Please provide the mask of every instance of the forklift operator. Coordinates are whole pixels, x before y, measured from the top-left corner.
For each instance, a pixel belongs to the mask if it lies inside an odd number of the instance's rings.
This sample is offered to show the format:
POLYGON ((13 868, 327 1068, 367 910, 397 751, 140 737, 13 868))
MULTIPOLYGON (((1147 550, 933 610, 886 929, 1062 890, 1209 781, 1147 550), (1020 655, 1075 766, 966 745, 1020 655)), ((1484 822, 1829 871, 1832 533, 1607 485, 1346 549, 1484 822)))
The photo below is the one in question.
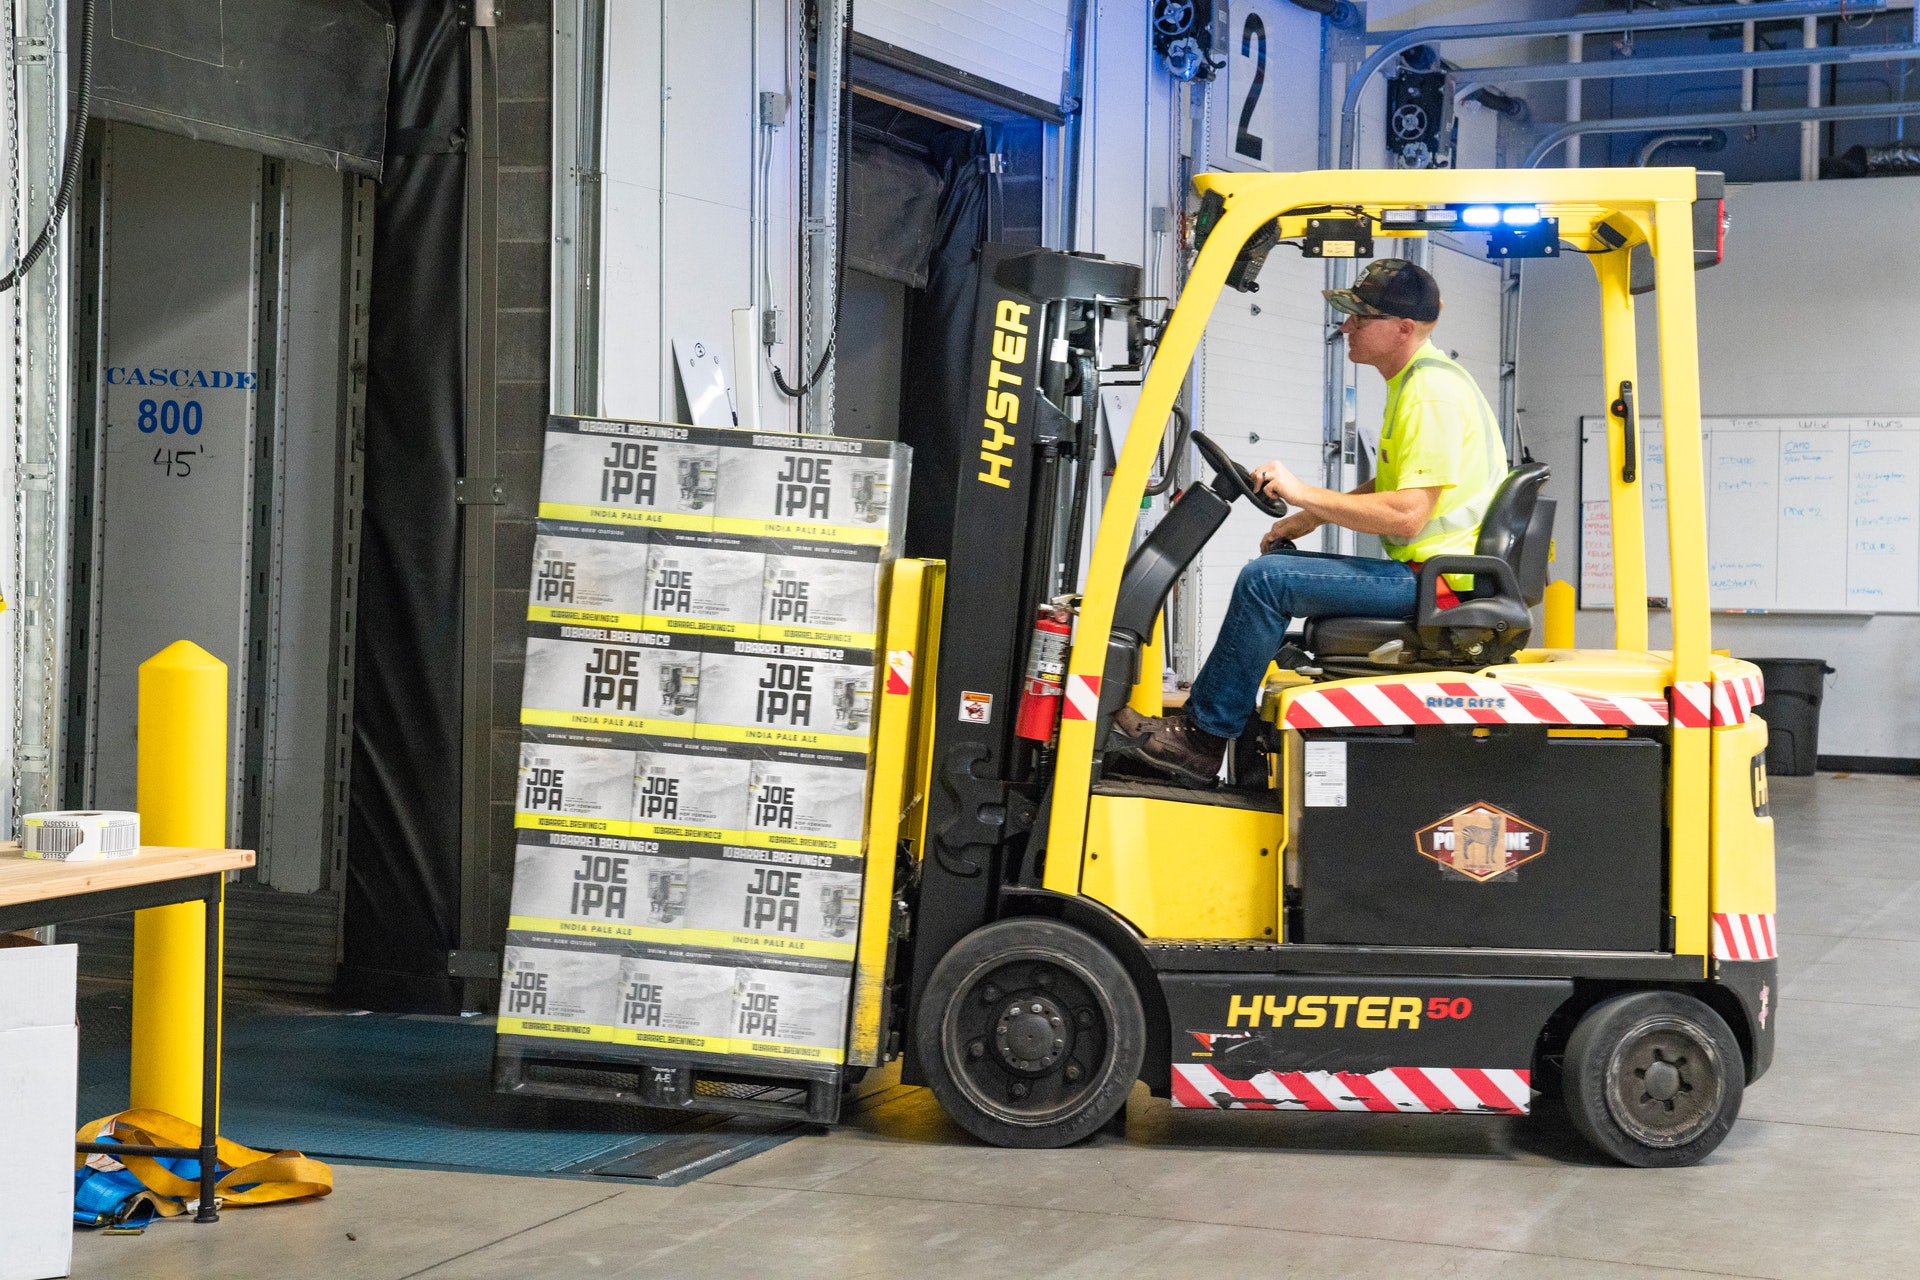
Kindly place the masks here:
MULTIPOLYGON (((1386 381, 1387 399, 1373 479, 1345 494, 1305 483, 1276 459, 1251 470, 1266 491, 1296 509, 1263 536, 1260 555, 1241 569, 1214 649, 1191 687, 1185 715, 1150 718, 1123 709, 1114 722, 1146 762, 1187 782, 1211 786, 1219 772, 1226 748, 1256 709, 1261 683, 1294 618, 1332 616, 1405 617, 1415 615, 1417 574, 1422 563, 1437 555, 1474 553, 1480 525, 1508 469, 1506 451, 1495 416, 1470 375, 1429 341, 1441 310, 1440 290, 1429 272, 1403 259, 1382 259, 1371 264, 1351 289, 1323 291, 1331 307, 1347 316, 1341 326, 1350 361, 1376 368, 1386 381), (1327 523, 1380 537, 1389 560, 1292 550, 1291 543, 1327 523)), ((1439 605, 1450 606, 1452 592, 1443 584, 1439 605)))

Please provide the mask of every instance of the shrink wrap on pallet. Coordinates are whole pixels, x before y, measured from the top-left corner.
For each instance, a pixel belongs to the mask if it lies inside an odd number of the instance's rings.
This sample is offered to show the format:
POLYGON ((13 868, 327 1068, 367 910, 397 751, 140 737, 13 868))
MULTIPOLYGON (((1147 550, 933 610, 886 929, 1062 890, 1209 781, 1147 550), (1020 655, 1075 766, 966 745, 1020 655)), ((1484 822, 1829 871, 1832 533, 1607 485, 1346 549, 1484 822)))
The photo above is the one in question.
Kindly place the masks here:
POLYGON ((558 417, 549 429, 532 575, 515 822, 518 834, 499 1027, 518 1047, 570 1040, 565 1056, 658 1064, 761 1058, 825 1068, 842 1061, 862 898, 864 825, 881 597, 903 524, 907 452, 890 443, 558 417))

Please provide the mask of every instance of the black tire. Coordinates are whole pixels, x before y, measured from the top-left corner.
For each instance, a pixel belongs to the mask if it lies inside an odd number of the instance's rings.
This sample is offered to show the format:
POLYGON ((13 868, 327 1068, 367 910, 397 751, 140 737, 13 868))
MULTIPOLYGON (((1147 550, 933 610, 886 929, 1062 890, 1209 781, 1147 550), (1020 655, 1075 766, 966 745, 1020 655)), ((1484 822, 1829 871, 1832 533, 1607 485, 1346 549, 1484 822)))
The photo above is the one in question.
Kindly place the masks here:
POLYGON ((1138 993, 1125 969, 1105 947, 1080 931, 1050 919, 1025 918, 1000 921, 969 934, 938 963, 923 993, 915 1020, 914 1045, 921 1071, 946 1112, 970 1134, 992 1145, 1023 1148, 1059 1148, 1094 1134, 1123 1107, 1139 1074, 1145 1051, 1145 1017, 1138 993))
POLYGON ((1569 1117, 1582 1136, 1599 1150, 1628 1165, 1645 1168, 1686 1167, 1697 1163, 1718 1146, 1738 1118, 1746 1068, 1736 1037, 1719 1014, 1697 999, 1671 991, 1643 991, 1612 997, 1589 1010, 1570 1036, 1564 1063, 1563 1091, 1569 1117))

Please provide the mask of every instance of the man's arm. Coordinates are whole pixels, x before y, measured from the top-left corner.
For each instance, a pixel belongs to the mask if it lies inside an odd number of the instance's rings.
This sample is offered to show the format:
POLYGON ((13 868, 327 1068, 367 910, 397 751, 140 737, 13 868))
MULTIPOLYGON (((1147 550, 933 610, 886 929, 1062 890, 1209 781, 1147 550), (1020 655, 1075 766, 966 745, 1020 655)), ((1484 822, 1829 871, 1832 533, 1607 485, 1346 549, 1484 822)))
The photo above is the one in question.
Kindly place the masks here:
MULTIPOLYGON (((1261 540, 1260 549, 1263 554, 1270 552, 1282 541, 1298 542, 1324 525, 1326 521, 1302 509, 1295 509, 1282 519, 1274 523, 1261 540)), ((1371 494, 1374 489, 1374 481, 1370 479, 1348 492, 1352 494, 1371 494)))
POLYGON ((1370 482, 1347 494, 1303 483, 1279 461, 1271 461, 1252 470, 1253 477, 1264 484, 1265 491, 1313 517, 1319 523, 1333 523, 1360 533, 1411 537, 1429 522, 1441 491, 1441 486, 1405 489, 1375 493, 1370 482))

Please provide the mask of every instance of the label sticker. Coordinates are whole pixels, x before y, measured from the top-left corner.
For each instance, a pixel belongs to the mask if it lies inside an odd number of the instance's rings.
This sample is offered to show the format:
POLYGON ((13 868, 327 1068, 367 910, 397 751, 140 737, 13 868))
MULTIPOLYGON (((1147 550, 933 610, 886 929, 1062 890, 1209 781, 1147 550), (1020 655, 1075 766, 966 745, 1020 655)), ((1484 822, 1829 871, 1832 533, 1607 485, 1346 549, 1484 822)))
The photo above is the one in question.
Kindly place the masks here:
POLYGON ((1443 875, 1481 883, 1517 880, 1519 866, 1545 854, 1550 833, 1496 806, 1480 802, 1457 811, 1415 833, 1417 849, 1424 856, 1440 864, 1443 875))
POLYGON ((1304 803, 1306 807, 1347 807, 1347 743, 1311 741, 1304 744, 1304 803))
POLYGON ((959 712, 959 720, 966 723, 983 724, 991 724, 993 698, 991 694, 971 691, 962 691, 959 712))

